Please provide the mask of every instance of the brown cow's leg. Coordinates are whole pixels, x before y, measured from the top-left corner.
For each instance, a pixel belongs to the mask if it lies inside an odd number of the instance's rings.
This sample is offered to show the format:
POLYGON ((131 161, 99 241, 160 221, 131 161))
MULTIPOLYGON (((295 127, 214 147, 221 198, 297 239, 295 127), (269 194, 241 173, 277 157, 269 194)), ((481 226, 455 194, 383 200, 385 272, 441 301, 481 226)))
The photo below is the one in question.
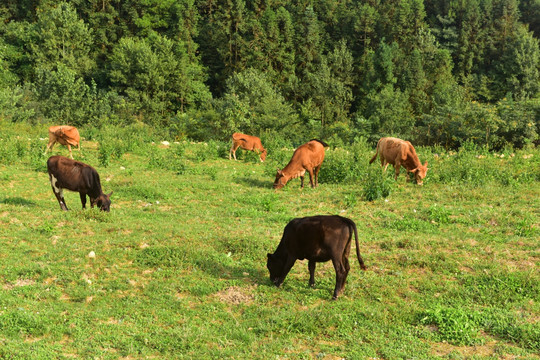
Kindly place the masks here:
POLYGON ((49 142, 44 153, 44 156, 47 152, 48 150, 49 152, 49 148, 52 152, 52 148, 56 142, 54 141, 51 142, 50 140, 49 142))
POLYGON ((313 169, 309 169, 308 171, 310 180, 310 184, 313 189, 315 187, 314 182, 313 175, 314 177, 313 173, 313 169))
POLYGON ((301 182, 301 188, 305 187, 304 186, 304 176, 300 176, 301 182))
POLYGON ((400 171, 400 166, 401 166, 399 162, 396 162, 395 167, 395 180, 397 181, 400 171))
POLYGON ((315 186, 318 186, 318 177, 319 171, 321 167, 322 166, 319 166, 315 168, 315 173, 314 171, 315 179, 315 186))
POLYGON ((74 159, 72 153, 72 152, 70 144, 67 144, 68 149, 70 154, 70 158, 73 159, 74 159))
POLYGON ((310 273, 309 285, 310 287, 314 287, 315 283, 314 276, 316 266, 316 262, 313 260, 309 260, 308 264, 308 268, 310 273))
POLYGON ((235 162, 237 159, 235 154, 237 149, 238 149, 239 145, 233 144, 230 151, 229 158, 230 160, 231 158, 231 154, 232 152, 235 162))

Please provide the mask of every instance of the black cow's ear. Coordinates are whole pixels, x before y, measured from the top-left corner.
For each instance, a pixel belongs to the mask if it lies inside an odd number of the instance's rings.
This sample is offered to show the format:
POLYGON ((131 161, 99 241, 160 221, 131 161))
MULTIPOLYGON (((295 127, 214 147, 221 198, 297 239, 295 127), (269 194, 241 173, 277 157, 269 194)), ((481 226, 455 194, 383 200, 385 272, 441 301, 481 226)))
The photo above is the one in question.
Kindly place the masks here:
POLYGON ((112 191, 106 196, 109 197, 113 194, 113 191, 112 191))

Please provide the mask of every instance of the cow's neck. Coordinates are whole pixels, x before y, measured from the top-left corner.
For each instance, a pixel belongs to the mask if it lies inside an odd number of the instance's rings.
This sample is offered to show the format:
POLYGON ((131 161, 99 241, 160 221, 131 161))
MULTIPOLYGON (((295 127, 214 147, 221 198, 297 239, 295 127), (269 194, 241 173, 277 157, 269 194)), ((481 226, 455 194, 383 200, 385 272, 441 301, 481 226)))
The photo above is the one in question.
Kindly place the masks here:
POLYGON ((283 174, 287 177, 287 180, 300 176, 302 172, 306 172, 303 166, 297 163, 293 163, 292 161, 282 170, 283 174))
POLYGON ((99 196, 103 194, 101 187, 102 186, 96 186, 88 192, 88 195, 92 198, 97 199, 99 196))

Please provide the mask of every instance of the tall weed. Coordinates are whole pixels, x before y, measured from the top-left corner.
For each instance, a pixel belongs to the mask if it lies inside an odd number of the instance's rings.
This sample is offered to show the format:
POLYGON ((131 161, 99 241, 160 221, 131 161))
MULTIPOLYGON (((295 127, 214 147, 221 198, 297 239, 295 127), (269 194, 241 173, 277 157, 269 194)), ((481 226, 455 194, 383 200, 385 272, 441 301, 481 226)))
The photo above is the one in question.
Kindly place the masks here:
POLYGON ((367 201, 373 201, 382 198, 387 198, 391 193, 396 185, 396 184, 392 177, 387 173, 386 173, 377 167, 372 167, 374 168, 369 168, 362 181, 363 185, 363 198, 367 201))

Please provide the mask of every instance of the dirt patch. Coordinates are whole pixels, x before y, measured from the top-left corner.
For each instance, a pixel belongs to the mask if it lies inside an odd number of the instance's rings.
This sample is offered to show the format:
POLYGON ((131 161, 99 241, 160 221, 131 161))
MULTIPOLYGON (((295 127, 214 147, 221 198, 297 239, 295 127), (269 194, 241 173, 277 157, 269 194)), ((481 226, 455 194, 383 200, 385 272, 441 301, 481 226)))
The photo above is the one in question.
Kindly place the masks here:
POLYGON ((15 282, 10 284, 11 283, 6 284, 2 286, 4 290, 10 290, 14 288, 19 287, 27 286, 35 284, 35 281, 31 279, 19 279, 15 282))
POLYGON ((251 286, 246 288, 235 286, 233 286, 226 289, 215 294, 215 295, 220 301, 224 303, 236 305, 243 304, 250 304, 254 299, 254 294, 256 286, 251 286))
POLYGON ((451 353, 458 353, 464 357, 475 356, 482 356, 486 357, 495 355, 496 342, 493 341, 486 344, 479 346, 457 346, 446 343, 438 343, 433 345, 432 348, 433 353, 438 357, 443 357, 447 356, 451 353))

